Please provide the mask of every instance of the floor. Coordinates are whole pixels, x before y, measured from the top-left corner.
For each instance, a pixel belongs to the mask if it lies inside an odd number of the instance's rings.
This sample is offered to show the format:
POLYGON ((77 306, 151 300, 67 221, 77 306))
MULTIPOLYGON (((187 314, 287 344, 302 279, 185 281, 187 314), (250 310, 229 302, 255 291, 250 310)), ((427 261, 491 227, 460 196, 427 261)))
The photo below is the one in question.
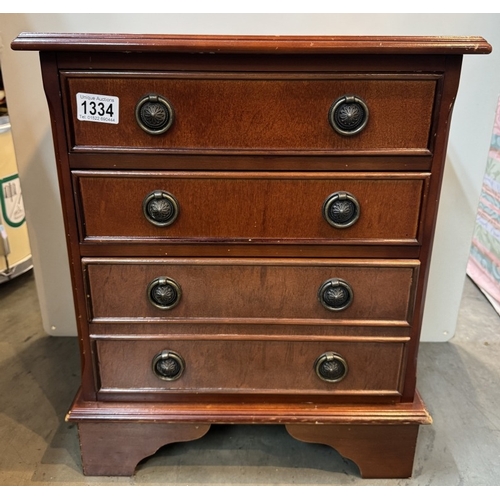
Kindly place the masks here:
POLYGON ((140 463, 132 478, 86 477, 82 475, 76 427, 63 420, 79 384, 79 360, 76 338, 51 338, 43 333, 32 272, 0 286, 0 485, 500 485, 500 322, 500 318, 471 281, 466 281, 456 337, 449 343, 422 344, 419 360, 419 389, 434 419, 433 425, 420 427, 413 478, 405 480, 361 480, 356 466, 329 447, 298 442, 291 438, 281 426, 214 426, 202 440, 165 446, 155 455, 140 463))

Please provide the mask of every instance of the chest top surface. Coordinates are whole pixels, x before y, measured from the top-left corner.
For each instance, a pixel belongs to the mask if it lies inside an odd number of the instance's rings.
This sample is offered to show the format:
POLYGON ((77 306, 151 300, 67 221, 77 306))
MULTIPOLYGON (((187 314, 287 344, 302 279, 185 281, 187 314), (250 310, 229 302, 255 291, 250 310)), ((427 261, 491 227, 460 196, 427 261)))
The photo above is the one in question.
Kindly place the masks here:
POLYGON ((132 34, 64 33, 22 33, 11 43, 14 50, 32 50, 45 51, 52 50, 69 51, 73 50, 86 51, 105 51, 184 52, 216 52, 229 53, 234 52, 309 53, 355 53, 388 54, 407 53, 460 54, 471 53, 482 54, 491 53, 491 47, 482 37, 470 36, 463 37, 419 36, 275 36, 171 35, 149 34, 136 35, 132 34))

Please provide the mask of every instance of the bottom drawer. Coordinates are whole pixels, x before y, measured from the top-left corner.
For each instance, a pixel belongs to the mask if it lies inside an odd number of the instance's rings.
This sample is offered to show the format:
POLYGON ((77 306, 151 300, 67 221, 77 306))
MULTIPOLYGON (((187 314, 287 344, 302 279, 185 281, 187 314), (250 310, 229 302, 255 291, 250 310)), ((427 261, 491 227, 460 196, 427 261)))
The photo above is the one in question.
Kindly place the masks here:
POLYGON ((234 394, 314 395, 377 396, 396 396, 400 395, 405 343, 396 341, 374 342, 225 340, 121 340, 96 340, 96 347, 100 378, 100 396, 119 394, 133 397, 148 394, 164 395, 199 394, 213 395, 234 394))

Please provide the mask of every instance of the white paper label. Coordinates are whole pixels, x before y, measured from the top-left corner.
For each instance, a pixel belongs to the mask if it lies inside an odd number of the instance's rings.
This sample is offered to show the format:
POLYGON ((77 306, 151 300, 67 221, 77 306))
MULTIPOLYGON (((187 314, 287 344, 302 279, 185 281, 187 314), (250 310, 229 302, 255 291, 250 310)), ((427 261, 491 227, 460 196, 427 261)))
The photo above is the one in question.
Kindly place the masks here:
POLYGON ((77 107, 77 118, 81 121, 89 121, 115 124, 119 124, 119 98, 115 96, 81 93, 76 93, 77 107))

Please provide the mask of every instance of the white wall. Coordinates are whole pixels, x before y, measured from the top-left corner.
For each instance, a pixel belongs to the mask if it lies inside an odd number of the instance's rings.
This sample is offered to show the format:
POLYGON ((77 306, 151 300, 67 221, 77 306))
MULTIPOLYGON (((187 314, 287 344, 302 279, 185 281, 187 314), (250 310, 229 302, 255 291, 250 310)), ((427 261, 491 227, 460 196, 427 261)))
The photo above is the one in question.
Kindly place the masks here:
POLYGON ((0 35, 3 41, 2 64, 32 247, 37 286, 46 332, 56 335, 72 335, 76 333, 55 169, 48 112, 43 92, 37 53, 11 52, 10 43, 21 31, 227 34, 408 35, 481 35, 495 47, 492 55, 465 56, 462 77, 452 125, 443 193, 441 202, 422 334, 424 340, 441 341, 450 339, 454 333, 479 195, 492 128, 495 104, 500 92, 500 15, 420 14, 144 14, 0 14, 0 35))

